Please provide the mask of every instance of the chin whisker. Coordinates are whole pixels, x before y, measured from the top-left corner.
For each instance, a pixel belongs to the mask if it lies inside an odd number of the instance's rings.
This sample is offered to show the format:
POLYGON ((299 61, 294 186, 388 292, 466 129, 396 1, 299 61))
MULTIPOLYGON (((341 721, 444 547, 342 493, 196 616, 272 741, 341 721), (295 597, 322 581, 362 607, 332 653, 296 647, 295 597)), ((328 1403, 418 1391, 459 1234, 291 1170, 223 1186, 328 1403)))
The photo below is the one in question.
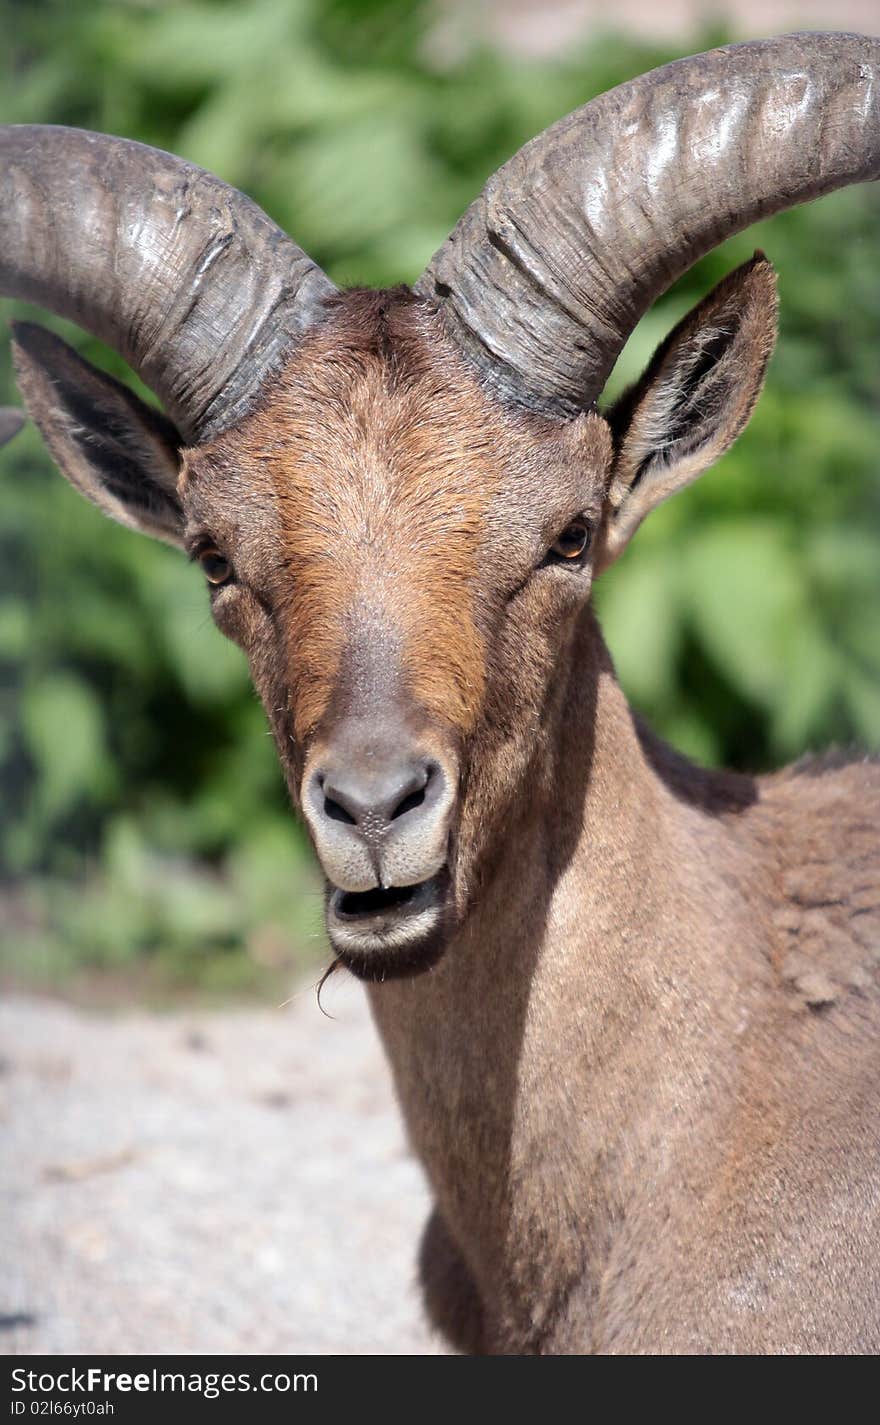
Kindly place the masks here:
POLYGON ((342 962, 335 958, 327 967, 321 976, 316 986, 316 998, 319 1009, 323 1015, 329 1019, 335 1019, 335 1017, 325 1010, 321 1000, 321 994, 326 983, 335 972, 343 968, 342 962))

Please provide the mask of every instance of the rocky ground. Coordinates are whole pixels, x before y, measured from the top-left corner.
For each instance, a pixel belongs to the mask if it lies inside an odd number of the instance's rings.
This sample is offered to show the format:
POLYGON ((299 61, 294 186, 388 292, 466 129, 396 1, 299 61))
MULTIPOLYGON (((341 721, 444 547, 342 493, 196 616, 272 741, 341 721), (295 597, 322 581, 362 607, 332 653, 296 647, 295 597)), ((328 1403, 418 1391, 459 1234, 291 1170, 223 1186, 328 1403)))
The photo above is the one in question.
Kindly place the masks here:
POLYGON ((419 1169, 407 1149, 384 1063, 360 987, 349 981, 324 992, 333 1020, 322 1015, 309 988, 282 1009, 100 1016, 48 1001, 15 997, 0 1007, 0 1187, 0 1350, 15 1353, 238 1352, 411 1354, 439 1351, 423 1320, 414 1281, 414 1254, 428 1199, 419 1169))

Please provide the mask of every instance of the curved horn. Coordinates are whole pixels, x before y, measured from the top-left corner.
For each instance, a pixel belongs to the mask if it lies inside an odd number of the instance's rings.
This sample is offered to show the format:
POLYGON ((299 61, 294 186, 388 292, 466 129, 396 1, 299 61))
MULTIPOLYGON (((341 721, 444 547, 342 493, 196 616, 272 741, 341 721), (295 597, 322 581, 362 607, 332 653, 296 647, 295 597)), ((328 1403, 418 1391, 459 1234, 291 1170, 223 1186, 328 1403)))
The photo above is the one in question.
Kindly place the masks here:
POLYGON ((0 127, 0 294, 27 299, 77 323, 116 349, 160 399, 187 441, 205 440, 239 419, 285 348, 317 318, 322 301, 335 290, 321 270, 248 198, 192 164, 135 142, 77 130, 47 126, 0 127))
POLYGON ((437 299, 454 337, 500 396, 557 415, 573 414, 596 399, 630 332, 654 299, 706 252, 755 221, 843 186, 880 177, 880 41, 860 36, 806 33, 721 48, 664 66, 598 97, 527 144, 492 177, 415 286, 419 295, 437 299))

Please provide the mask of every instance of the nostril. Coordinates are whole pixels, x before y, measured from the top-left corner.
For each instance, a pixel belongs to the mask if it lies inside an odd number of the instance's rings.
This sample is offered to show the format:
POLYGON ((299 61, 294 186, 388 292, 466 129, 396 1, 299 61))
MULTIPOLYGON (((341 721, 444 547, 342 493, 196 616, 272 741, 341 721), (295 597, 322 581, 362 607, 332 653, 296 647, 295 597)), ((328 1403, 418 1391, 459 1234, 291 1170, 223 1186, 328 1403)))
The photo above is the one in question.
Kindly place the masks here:
POLYGON ((439 769, 435 762, 426 762, 414 768, 411 776, 406 784, 400 787, 398 794, 402 793, 401 799, 394 806, 390 813, 389 820, 393 821, 423 806, 433 795, 437 788, 439 769))
POLYGON ((391 766, 372 763, 365 757, 362 764, 314 773, 311 783, 311 804, 319 818, 326 823, 332 821, 357 830, 367 839, 373 839, 386 833, 392 825, 409 814, 426 813, 442 791, 444 779, 439 765, 433 761, 391 762, 391 766))
POLYGON ((341 804, 325 794, 324 803, 324 811, 325 815, 328 819, 350 825, 357 825, 356 818, 349 813, 341 804))
POLYGON ((357 807, 351 804, 348 798, 322 774, 318 774, 316 778, 317 788, 323 813, 327 819, 349 825, 357 825, 358 819, 356 813, 357 807))
POLYGON ((415 809, 423 804, 425 800, 425 788, 423 787, 407 795, 391 813, 391 820, 394 820, 404 815, 408 812, 415 809))

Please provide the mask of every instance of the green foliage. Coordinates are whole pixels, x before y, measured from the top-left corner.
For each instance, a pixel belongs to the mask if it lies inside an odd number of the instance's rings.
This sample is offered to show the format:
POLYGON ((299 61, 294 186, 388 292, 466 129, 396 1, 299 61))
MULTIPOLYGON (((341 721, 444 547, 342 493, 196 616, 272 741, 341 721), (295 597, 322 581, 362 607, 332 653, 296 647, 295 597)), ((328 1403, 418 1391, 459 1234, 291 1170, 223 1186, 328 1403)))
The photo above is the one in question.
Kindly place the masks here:
MULTIPOLYGON (((0 592, 0 834, 13 933, 7 959, 21 973, 22 945, 39 974, 83 965, 158 964, 169 979, 240 987, 319 949, 317 892, 242 658, 212 628, 201 578, 177 554, 107 523, 58 478, 30 429, 1 455, 3 588, 0 592)), ((861 188, 779 217, 706 258, 642 323, 620 361, 611 389, 633 378, 672 323, 728 269, 763 245, 780 270, 783 332, 753 426, 719 468, 654 515, 596 592, 609 640, 628 693, 664 735, 702 759, 761 769, 829 742, 880 745, 880 373, 874 349, 880 327, 876 193, 861 188)), ((594 35, 556 60, 525 61, 491 50, 429 5, 406 0, 128 0, 0 0, 0 120, 75 124, 134 137, 192 158, 252 194, 340 283, 412 281, 491 171, 532 134, 599 91, 673 56, 651 45, 594 35)), ((0 344, 0 401, 15 403, 5 341, 0 344)), ((119 360, 79 335, 85 353, 120 373, 119 360)), ((725 37, 706 33, 688 47, 696 50, 725 37)))

